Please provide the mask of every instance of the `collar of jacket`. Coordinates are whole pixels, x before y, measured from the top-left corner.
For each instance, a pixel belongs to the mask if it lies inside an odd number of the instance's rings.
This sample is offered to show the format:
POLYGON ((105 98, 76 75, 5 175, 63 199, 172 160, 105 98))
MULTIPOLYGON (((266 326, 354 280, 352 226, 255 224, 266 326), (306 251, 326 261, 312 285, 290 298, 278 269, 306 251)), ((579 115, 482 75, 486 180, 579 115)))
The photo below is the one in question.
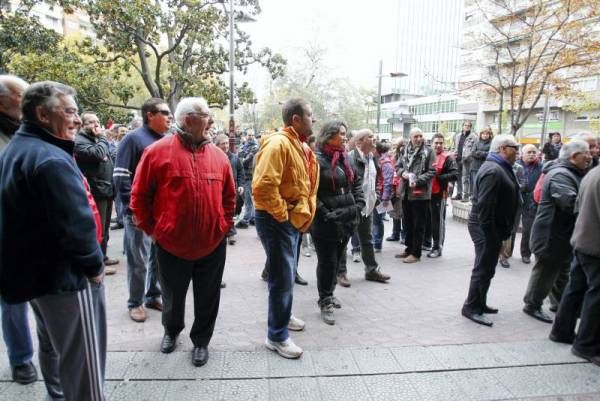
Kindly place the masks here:
POLYGON ((74 151, 74 141, 70 140, 61 139, 53 135, 49 131, 42 127, 36 124, 28 122, 24 122, 15 135, 36 136, 42 140, 58 147, 67 153, 72 156, 74 151))
POLYGON ((16 121, 5 114, 0 112, 0 132, 3 132, 6 136, 11 137, 13 136, 18 129, 20 124, 20 122, 16 121))
POLYGON ((78 132, 78 135, 82 136, 94 142, 97 142, 98 138, 95 135, 87 133, 85 130, 82 130, 78 132))
POLYGON ((177 129, 176 134, 179 139, 184 147, 193 152, 198 150, 211 141, 205 138, 198 142, 195 142, 190 134, 180 129, 177 129))
POLYGON ((581 170, 568 160, 556 159, 558 160, 548 171, 558 168, 565 168, 582 177, 586 174, 589 169, 583 170, 581 170))

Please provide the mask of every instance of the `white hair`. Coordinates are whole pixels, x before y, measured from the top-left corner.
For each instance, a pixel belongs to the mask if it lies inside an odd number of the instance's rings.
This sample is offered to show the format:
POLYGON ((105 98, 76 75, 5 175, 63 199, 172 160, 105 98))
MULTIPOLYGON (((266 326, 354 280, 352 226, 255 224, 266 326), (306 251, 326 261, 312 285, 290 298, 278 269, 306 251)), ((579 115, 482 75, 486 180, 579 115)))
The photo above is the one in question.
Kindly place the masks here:
POLYGON ((559 152, 559 159, 564 160, 570 160, 571 157, 576 154, 585 152, 589 151, 589 144, 585 141, 581 139, 574 139, 565 144, 563 144, 559 152))
POLYGON ((189 114, 197 112, 209 113, 209 107, 205 99, 201 97, 188 97, 180 100, 175 110, 174 117, 176 123, 180 126, 182 126, 185 117, 189 114))
POLYGON ((0 97, 10 96, 13 92, 19 91, 24 92, 28 88, 29 84, 25 81, 19 77, 12 75, 7 74, 5 75, 0 75, 0 97))
POLYGON ((409 136, 412 136, 414 134, 420 134, 422 135, 423 133, 421 129, 417 127, 410 129, 410 133, 409 136))
POLYGON ((490 149, 489 151, 493 153, 498 153, 500 148, 507 145, 515 145, 517 144, 516 140, 514 136, 510 134, 502 134, 494 137, 490 145, 490 149))
POLYGON ((359 130, 354 132, 354 137, 355 141, 358 141, 364 137, 369 135, 373 135, 373 133, 370 129, 364 128, 366 129, 361 129, 359 130))

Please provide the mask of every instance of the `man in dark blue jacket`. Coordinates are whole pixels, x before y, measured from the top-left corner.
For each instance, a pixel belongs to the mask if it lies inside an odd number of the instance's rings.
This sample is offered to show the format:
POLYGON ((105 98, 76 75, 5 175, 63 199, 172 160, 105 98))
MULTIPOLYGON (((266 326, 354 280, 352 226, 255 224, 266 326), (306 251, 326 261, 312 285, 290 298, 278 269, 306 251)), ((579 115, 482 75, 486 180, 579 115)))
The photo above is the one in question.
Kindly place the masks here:
POLYGON ((537 205, 533 198, 533 193, 537 182, 542 172, 542 168, 541 164, 538 160, 538 150, 534 145, 528 144, 522 147, 521 155, 521 159, 516 162, 523 167, 523 184, 521 188, 521 193, 523 201, 523 205, 521 210, 522 228, 522 234, 520 250, 523 263, 528 264, 531 262, 531 250, 529 244, 531 230, 537 209, 537 205))
POLYGON ((74 137, 80 122, 72 88, 59 83, 47 81, 33 84, 25 91, 22 102, 23 124, 0 156, 0 293, 4 301, 11 304, 30 301, 36 318, 39 342, 40 366, 50 399, 104 401, 103 393, 106 341, 106 324, 103 280, 103 257, 96 234, 96 226, 83 178, 73 159, 74 137))
POLYGON ((155 246, 147 235, 137 227, 133 220, 133 215, 129 205, 132 184, 137 166, 146 147, 162 138, 170 129, 173 117, 169 108, 163 99, 151 98, 142 105, 143 126, 138 128, 127 134, 119 144, 117 154, 113 176, 118 197, 121 199, 124 216, 125 236, 124 246, 127 260, 129 296, 128 302, 129 316, 134 322, 144 322, 147 316, 143 306, 162 311, 161 291, 158 284, 156 250, 155 246))
POLYGON ((510 237, 520 202, 519 186, 512 167, 516 160, 518 145, 512 135, 498 135, 492 141, 488 157, 478 172, 474 186, 472 206, 468 224, 468 229, 475 247, 475 260, 470 283, 469 292, 462 308, 462 315, 476 323, 492 327, 493 323, 485 314, 496 314, 498 310, 487 305, 487 294, 498 262, 502 241, 510 237))

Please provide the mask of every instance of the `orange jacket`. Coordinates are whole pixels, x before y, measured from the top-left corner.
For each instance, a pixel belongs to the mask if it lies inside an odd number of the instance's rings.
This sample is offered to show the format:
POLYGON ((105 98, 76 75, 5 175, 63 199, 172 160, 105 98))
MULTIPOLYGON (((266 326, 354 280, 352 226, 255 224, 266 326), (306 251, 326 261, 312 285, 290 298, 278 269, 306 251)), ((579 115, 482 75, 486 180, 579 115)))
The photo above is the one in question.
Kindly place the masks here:
POLYGON ((289 221, 294 227, 303 232, 307 231, 311 224, 316 210, 316 197, 319 179, 319 166, 312 151, 308 145, 300 141, 298 135, 292 127, 286 127, 283 131, 270 135, 262 141, 260 149, 256 156, 256 162, 252 184, 252 191, 255 209, 269 212, 278 222, 289 221))

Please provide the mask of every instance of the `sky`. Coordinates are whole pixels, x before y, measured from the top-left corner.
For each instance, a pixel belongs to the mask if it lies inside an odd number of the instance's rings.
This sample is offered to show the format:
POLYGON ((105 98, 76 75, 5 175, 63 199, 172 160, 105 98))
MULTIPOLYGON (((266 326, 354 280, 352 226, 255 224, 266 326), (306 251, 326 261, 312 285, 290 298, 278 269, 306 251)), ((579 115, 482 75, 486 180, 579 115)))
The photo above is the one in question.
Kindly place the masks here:
MULTIPOLYGON (((347 0, 303 0, 299 1, 279 0, 260 0, 261 11, 256 22, 244 24, 244 30, 250 34, 255 48, 269 47, 275 52, 281 53, 288 61, 288 65, 292 65, 302 55, 302 49, 312 42, 326 49, 325 64, 332 75, 340 77, 348 77, 358 87, 364 87, 376 90, 379 60, 385 57, 384 74, 394 71, 395 64, 397 18, 399 4, 404 0, 371 0, 367 1, 347 0)), ((269 81, 264 69, 253 69, 246 78, 260 97, 269 81)))

